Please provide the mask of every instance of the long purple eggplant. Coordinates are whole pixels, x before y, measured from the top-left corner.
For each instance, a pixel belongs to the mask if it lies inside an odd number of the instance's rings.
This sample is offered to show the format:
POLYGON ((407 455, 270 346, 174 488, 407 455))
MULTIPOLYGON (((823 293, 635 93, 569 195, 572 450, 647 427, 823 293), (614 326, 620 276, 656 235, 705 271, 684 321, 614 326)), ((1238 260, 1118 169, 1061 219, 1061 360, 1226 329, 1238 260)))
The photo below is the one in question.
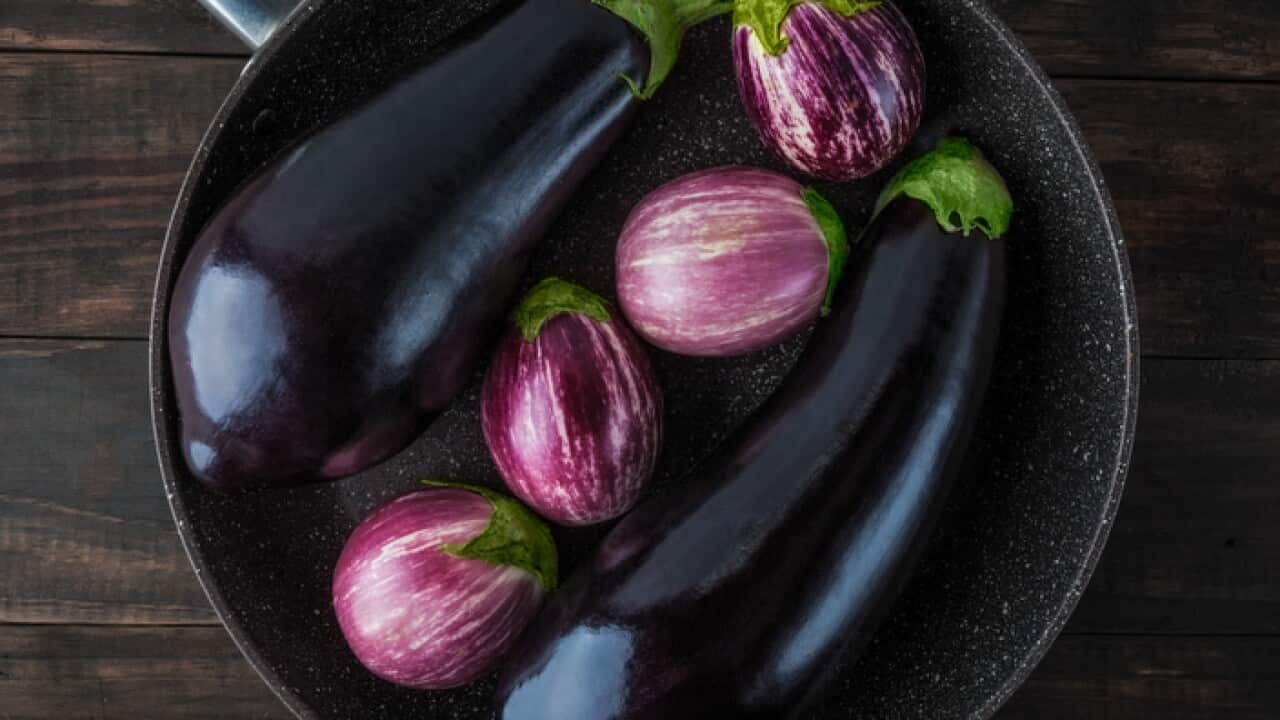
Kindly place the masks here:
POLYGON ((745 109, 765 144, 799 171, 833 180, 854 180, 879 170, 900 152, 919 127, 925 103, 926 66, 913 29, 901 12, 888 0, 737 0, 734 15, 733 49, 740 95, 745 109))
POLYGON ((439 58, 264 167, 218 212, 197 239, 176 282, 169 319, 170 357, 180 413, 184 454, 193 473, 213 487, 278 486, 349 476, 383 460, 410 442, 462 387, 499 326, 532 249, 582 179, 621 134, 636 107, 635 96, 651 95, 671 67, 684 28, 729 8, 711 0, 599 0, 600 8, 585 0, 523 0, 456 40, 439 58))
POLYGON ((964 141, 950 140, 913 164, 889 187, 881 210, 859 242, 831 316, 819 325, 804 355, 781 388, 740 431, 697 470, 681 490, 643 503, 616 526, 597 552, 547 604, 516 649, 499 682, 498 701, 502 720, 610 720, 700 717, 803 718, 838 657, 861 650, 905 581, 961 463, 991 372, 1005 295, 1005 234, 1013 206, 1001 179, 976 149, 964 141))

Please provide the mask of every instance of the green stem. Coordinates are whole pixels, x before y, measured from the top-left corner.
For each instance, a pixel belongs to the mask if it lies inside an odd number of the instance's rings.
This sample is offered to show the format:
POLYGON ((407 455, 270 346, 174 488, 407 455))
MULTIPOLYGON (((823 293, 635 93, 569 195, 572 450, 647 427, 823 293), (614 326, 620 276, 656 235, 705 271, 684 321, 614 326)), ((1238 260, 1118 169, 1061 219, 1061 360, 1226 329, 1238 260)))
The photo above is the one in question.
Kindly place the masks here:
POLYGON ((544 324, 554 316, 564 313, 575 313, 587 316, 600 322, 608 322, 610 318, 609 304, 598 295, 576 284, 554 277, 548 277, 537 284, 521 301, 514 312, 513 319, 527 343, 536 340, 544 324))
POLYGON ((781 55, 787 47, 789 41, 783 34, 782 27, 789 14, 796 6, 807 3, 821 5, 845 17, 851 17, 874 9, 883 4, 882 0, 736 0, 733 15, 733 26, 749 26, 767 53, 773 56, 781 55))
POLYGON ((975 229, 981 230, 991 239, 999 239, 1008 231, 1014 209, 1012 197, 1000 174, 974 145, 962 138, 943 138, 934 150, 910 162, 888 185, 877 202, 877 213, 899 196, 905 195, 921 201, 931 208, 939 225, 948 232, 961 232, 967 236, 975 229))
POLYGON ((650 49, 650 69, 642 86, 636 79, 621 75, 634 95, 642 100, 649 99, 666 79, 676 63, 684 33, 690 28, 713 17, 733 11, 733 0, 593 0, 595 4, 626 20, 647 39, 650 49))
POLYGON ((494 511, 484 531, 464 544, 444 544, 439 547, 442 552, 455 557, 476 559, 495 565, 505 565, 520 568, 534 575, 548 592, 554 591, 558 581, 558 561, 555 543, 547 526, 515 499, 482 487, 444 481, 422 480, 421 484, 428 487, 461 489, 475 493, 487 499, 494 511))
POLYGON ((806 188, 802 197, 810 209, 821 230, 828 253, 828 277, 827 288, 821 315, 825 317, 830 314, 835 293, 844 270, 850 250, 844 225, 837 211, 829 201, 814 189, 806 188))

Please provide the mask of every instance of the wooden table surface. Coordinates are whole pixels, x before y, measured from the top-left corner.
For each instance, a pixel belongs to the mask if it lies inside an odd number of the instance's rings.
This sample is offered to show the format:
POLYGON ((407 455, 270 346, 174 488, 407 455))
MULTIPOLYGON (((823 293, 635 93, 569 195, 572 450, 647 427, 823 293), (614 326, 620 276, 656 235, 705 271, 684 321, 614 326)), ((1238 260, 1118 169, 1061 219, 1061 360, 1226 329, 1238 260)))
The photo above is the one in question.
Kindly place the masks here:
MULTIPOLYGON (((179 545, 161 488, 149 431, 145 337, 152 277, 167 217, 191 153, 218 103, 236 78, 247 53, 191 0, 0 0, 0 718, 285 718, 287 714, 239 655, 208 605, 179 545)), ((1280 134, 1280 3, 1275 0, 997 0, 997 7, 1048 69, 1085 129, 1115 195, 1137 283, 1143 347, 1142 406, 1128 489, 1106 553, 1067 631, 999 717, 1004 719, 1280 719, 1280 174, 1274 170, 1280 134)))

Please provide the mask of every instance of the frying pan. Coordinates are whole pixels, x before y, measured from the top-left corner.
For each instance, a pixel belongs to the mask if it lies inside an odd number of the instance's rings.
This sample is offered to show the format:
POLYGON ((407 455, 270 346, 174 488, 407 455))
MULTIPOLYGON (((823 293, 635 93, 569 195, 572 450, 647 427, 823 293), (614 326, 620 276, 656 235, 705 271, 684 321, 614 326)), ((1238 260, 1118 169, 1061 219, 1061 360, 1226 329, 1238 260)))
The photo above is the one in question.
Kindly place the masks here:
MULTIPOLYGON (((1103 547, 1120 499, 1132 443, 1137 399, 1138 357, 1134 295, 1120 229, 1100 174, 1062 100, 1019 42, 988 8, 975 0, 896 0, 917 29, 930 70, 929 111, 911 157, 952 131, 974 139, 1004 174, 1019 206, 1010 236, 1010 295, 992 386, 959 483, 915 574, 865 655, 837 669, 833 692, 815 718, 985 718, 991 716, 1041 659, 1076 604, 1103 547)), ((182 542, 215 609, 245 656, 291 711, 301 718, 489 718, 492 679, 447 692, 418 692, 391 686, 362 669, 344 645, 330 606, 330 573, 347 535, 364 514, 428 476, 502 487, 482 442, 475 382, 413 446, 383 465, 338 483, 230 496, 206 490, 189 474, 179 453, 177 415, 164 328, 177 271, 204 222, 253 170, 309 131, 332 120, 430 55, 432 47, 502 0, 305 0, 290 12, 290 0, 205 0, 256 51, 199 146, 172 214, 157 278, 151 333, 151 386, 154 428, 164 483, 182 542)), ((610 294, 614 241, 631 205, 665 180, 705 167, 737 162, 786 170, 764 150, 738 105, 725 19, 696 28, 686 42, 679 69, 584 186, 545 239, 528 278, 556 273, 610 294)), ((751 412, 784 376, 807 338, 801 337, 773 350, 731 360, 690 359, 652 352, 667 401, 667 442, 655 484, 668 487, 751 412)), ((863 223, 892 168, 861 183, 817 185, 854 228, 863 223)), ((556 530, 567 572, 586 555, 607 528, 556 530)))

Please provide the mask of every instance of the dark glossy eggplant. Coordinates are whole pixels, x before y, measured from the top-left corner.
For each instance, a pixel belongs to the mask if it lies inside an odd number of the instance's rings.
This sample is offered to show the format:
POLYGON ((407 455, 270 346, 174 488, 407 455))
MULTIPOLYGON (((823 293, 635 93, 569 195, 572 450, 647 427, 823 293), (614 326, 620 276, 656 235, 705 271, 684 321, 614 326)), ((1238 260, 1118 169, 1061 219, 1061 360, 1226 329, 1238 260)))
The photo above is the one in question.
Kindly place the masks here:
POLYGON ((823 676, 843 653, 856 652, 865 644, 906 579, 961 462, 988 383, 1003 309, 1006 258, 1004 241, 967 230, 977 226, 998 239, 1007 227, 1007 190, 976 150, 962 141, 948 141, 902 175, 855 251, 831 316, 819 325, 804 355, 779 391, 678 490, 641 504, 606 537, 597 554, 552 598, 516 648, 500 682, 498 700, 502 720, 588 720, 656 718, 796 718, 821 692, 823 676), (947 206, 949 199, 974 187, 1003 193, 1003 200, 947 206), (959 216, 961 232, 948 232, 939 223, 959 216))
POLYGON ((709 0, 664 0, 668 22, 655 29, 633 18, 634 4, 616 0, 608 11, 585 0, 524 0, 466 34, 435 60, 266 166, 219 211, 197 239, 176 282, 169 319, 170 351, 187 463, 196 476, 214 487, 276 486, 349 476, 390 456, 416 437, 468 380, 515 292, 530 251, 586 174, 620 135, 637 104, 620 77, 647 78, 643 93, 651 92, 671 65, 684 25, 725 10, 709 0))

